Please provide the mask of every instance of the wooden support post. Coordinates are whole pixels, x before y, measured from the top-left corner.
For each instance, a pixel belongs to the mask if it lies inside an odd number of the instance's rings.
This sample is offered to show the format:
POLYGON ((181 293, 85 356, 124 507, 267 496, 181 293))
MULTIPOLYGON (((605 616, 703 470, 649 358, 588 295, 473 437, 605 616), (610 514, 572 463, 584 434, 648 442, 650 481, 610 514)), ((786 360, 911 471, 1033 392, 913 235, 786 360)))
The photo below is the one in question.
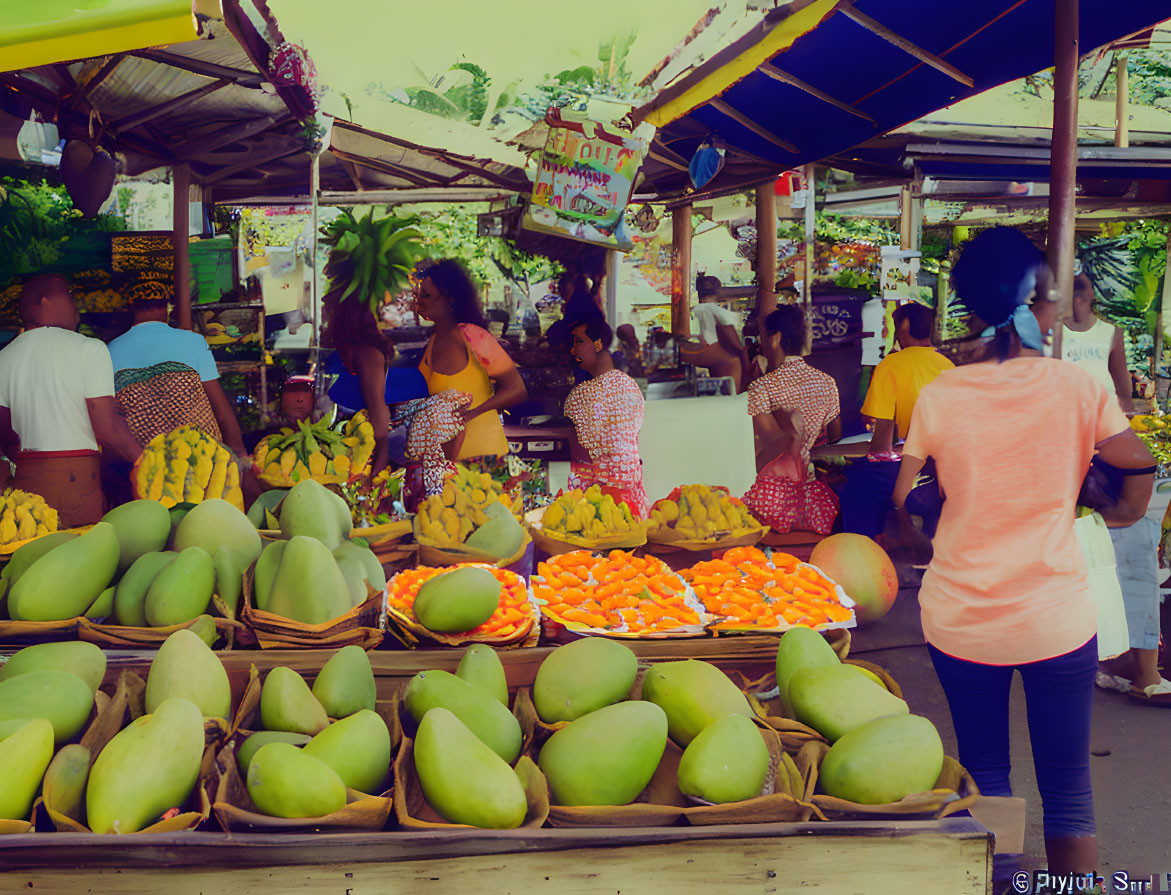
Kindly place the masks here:
POLYGON ((1117 86, 1116 105, 1116 123, 1115 146, 1121 148, 1129 147, 1128 87, 1127 52, 1118 52, 1116 59, 1116 82, 1117 86))
POLYGON ((1054 274, 1058 294, 1057 322, 1054 335, 1054 356, 1060 357, 1062 348, 1062 321, 1072 313, 1073 268, 1075 243, 1075 212, 1076 190, 1078 86, 1077 80, 1079 0, 1055 0, 1055 61, 1050 193, 1049 197, 1047 255, 1054 274))
POLYGON ((191 178, 190 167, 186 164, 178 164, 172 169, 173 187, 173 232, 175 309, 179 327, 188 330, 192 329, 191 306, 191 271, 189 249, 190 192, 191 178))
POLYGON ((673 335, 684 338, 690 337, 691 269, 692 228, 691 223, 692 206, 687 204, 675 207, 672 211, 672 260, 671 327, 673 335))
POLYGON ((315 380, 315 390, 318 396, 324 393, 325 383, 320 364, 321 311, 318 286, 318 257, 319 227, 318 219, 320 184, 320 155, 315 152, 311 155, 310 174, 310 191, 312 215, 312 235, 310 245, 311 306, 312 316, 311 356, 315 380))
POLYGON ((804 167, 804 176, 806 183, 806 202, 804 212, 804 274, 802 296, 806 322, 805 344, 803 348, 803 355, 809 355, 812 351, 813 323, 813 311, 812 292, 815 258, 815 225, 816 165, 809 164, 804 167))
POLYGON ((912 204, 911 187, 909 183, 901 188, 899 196, 900 228, 900 248, 905 251, 911 250, 912 240, 912 204))
POLYGON ((607 250, 604 283, 605 307, 604 311, 607 322, 615 330, 619 326, 617 301, 618 293, 618 282, 620 274, 621 253, 615 250, 607 250))
POLYGON ((775 288, 777 269, 777 230, 776 197, 774 180, 756 186, 755 206, 757 239, 756 252, 757 305, 759 311, 759 321, 778 306, 775 288))

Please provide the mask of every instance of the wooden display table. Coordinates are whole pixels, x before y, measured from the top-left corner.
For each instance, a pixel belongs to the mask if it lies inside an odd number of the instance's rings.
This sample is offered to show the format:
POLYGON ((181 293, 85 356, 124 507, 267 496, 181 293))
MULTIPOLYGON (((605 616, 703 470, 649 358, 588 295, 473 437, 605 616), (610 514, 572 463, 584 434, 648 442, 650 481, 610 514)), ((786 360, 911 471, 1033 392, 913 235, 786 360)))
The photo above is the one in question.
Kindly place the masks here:
POLYGON ((992 834, 969 818, 937 821, 906 821, 609 829, 281 835, 202 833, 134 835, 35 834, 0 837, 0 892, 36 892, 45 895, 73 895, 80 891, 137 895, 141 893, 262 895, 289 892, 341 895, 466 895, 470 893, 603 893, 685 895, 758 895, 798 891, 828 895, 903 895, 907 892, 983 895, 990 891, 992 834))

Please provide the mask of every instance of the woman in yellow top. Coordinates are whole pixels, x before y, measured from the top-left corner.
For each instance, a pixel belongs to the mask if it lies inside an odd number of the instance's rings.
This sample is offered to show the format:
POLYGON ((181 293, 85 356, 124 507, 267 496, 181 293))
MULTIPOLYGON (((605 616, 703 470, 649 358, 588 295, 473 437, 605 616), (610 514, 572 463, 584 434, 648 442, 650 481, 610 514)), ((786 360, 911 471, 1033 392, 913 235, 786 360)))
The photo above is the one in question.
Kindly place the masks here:
POLYGON ((448 259, 416 272, 415 306, 419 316, 435 324, 419 367, 433 396, 452 391, 471 395, 470 403, 456 411, 461 433, 443 442, 448 459, 500 458, 509 452, 499 412, 523 402, 527 397, 526 387, 510 357, 488 331, 479 305, 476 288, 458 261, 448 259))

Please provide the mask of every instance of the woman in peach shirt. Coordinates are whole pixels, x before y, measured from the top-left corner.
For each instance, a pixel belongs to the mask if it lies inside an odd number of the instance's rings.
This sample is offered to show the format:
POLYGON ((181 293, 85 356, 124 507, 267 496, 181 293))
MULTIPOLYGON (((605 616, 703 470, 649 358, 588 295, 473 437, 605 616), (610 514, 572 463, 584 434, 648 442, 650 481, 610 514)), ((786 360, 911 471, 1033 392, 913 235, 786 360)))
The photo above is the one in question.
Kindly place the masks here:
POLYGON ((1078 494, 1094 454, 1128 473, 1120 501, 1105 514, 1127 525, 1144 515, 1155 471, 1151 455, 1132 432, 1113 395, 1080 368, 1041 356, 1041 331, 1028 303, 1032 297, 1046 298, 1042 285, 1050 275, 1043 254, 1019 231, 993 227, 967 245, 951 276, 957 293, 981 324, 986 347, 977 362, 945 372, 922 390, 913 416, 893 500, 900 509, 926 459, 933 459, 944 502, 931 561, 920 590, 923 630, 952 714, 961 759, 985 795, 1009 796, 1009 695, 1014 670, 1022 674, 1038 785, 1042 798, 1049 872, 1090 872, 1098 865, 1089 764, 1090 713, 1097 662, 1097 613, 1073 526, 1078 494))

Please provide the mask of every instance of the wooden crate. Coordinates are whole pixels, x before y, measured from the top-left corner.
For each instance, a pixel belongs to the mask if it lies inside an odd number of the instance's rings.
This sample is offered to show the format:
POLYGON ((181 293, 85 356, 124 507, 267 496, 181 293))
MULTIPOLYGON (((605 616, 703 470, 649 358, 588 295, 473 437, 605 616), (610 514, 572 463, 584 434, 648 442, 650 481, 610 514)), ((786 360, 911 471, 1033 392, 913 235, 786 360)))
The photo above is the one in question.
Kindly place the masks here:
POLYGON ((0 892, 32 891, 48 895, 72 895, 79 891, 142 895, 160 892, 177 895, 218 892, 246 895, 285 893, 465 895, 469 892, 654 895, 755 895, 797 891, 827 895, 903 895, 908 892, 984 895, 990 891, 992 843, 990 833, 968 818, 932 822, 876 822, 744 825, 704 828, 476 831, 285 835, 199 833, 152 835, 35 834, 0 837, 0 892))

